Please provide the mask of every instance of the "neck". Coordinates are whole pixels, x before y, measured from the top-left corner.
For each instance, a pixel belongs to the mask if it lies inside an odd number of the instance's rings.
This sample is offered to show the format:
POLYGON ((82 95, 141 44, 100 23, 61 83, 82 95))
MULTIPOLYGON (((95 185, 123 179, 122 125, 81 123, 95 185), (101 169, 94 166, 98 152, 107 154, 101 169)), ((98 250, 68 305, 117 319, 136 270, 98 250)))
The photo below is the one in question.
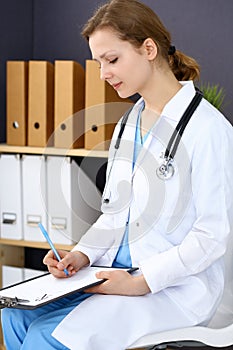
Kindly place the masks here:
POLYGON ((144 99, 145 103, 145 108, 141 116, 141 134, 143 135, 148 132, 151 128, 158 120, 165 106, 176 94, 180 90, 182 86, 177 80, 172 72, 168 69, 165 71, 157 71, 153 74, 144 88, 140 93, 144 99))
POLYGON ((154 112, 155 114, 160 115, 162 111, 165 106, 176 94, 180 90, 182 86, 177 80, 172 72, 169 69, 166 73, 157 71, 156 74, 152 75, 151 78, 146 85, 140 95, 144 98, 145 104, 145 108, 154 112))

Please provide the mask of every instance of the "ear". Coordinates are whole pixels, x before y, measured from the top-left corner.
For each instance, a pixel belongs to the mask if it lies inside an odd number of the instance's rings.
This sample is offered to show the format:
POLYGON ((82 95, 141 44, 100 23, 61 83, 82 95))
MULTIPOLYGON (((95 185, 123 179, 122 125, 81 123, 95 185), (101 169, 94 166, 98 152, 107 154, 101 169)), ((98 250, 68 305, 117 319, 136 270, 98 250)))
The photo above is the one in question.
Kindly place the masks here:
POLYGON ((148 60, 151 61, 155 59, 157 55, 158 51, 157 45, 156 44, 153 39, 149 38, 146 38, 143 44, 144 51, 146 55, 148 60))

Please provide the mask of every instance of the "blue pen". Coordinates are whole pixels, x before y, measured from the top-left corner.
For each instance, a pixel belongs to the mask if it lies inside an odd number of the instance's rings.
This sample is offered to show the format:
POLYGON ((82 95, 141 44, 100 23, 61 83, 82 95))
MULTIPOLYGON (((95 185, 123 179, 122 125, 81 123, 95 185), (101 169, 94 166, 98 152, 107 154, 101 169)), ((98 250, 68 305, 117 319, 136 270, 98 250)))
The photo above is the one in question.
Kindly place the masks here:
MULTIPOLYGON (((61 261, 61 258, 58 253, 47 232, 44 227, 40 222, 38 225, 45 238, 49 244, 52 250, 58 261, 61 261)), ((69 276, 69 273, 67 269, 65 267, 64 271, 67 276, 69 276)))

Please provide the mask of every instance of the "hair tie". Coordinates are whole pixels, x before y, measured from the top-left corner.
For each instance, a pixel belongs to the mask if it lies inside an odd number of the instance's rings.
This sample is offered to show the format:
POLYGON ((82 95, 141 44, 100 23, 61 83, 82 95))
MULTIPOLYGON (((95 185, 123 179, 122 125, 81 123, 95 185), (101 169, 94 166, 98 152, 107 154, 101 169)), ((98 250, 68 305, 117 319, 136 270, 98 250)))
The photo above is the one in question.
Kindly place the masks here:
POLYGON ((176 47, 171 45, 169 48, 168 53, 168 55, 174 55, 176 51, 176 47))

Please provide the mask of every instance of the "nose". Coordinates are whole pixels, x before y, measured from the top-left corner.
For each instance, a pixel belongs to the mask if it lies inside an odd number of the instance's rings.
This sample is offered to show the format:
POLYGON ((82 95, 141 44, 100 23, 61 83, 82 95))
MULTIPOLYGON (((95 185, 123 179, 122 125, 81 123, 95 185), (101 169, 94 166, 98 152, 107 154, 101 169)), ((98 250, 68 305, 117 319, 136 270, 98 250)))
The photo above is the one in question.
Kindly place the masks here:
POLYGON ((103 80, 107 80, 111 79, 112 75, 111 71, 110 70, 110 69, 105 66, 101 66, 100 71, 100 79, 103 80))

